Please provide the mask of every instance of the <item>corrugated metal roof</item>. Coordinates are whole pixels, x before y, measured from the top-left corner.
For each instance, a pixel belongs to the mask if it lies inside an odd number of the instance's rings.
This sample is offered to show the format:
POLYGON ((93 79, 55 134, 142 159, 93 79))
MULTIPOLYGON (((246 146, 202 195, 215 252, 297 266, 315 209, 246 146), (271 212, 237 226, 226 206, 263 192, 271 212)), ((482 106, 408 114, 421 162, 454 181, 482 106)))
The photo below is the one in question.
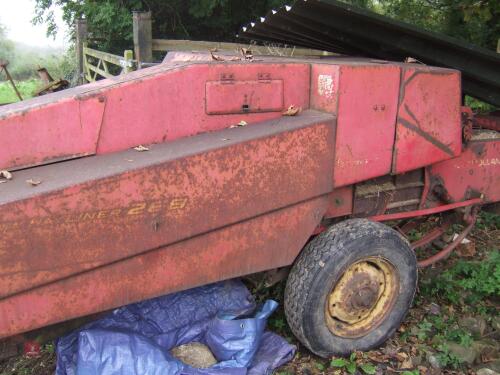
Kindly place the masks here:
POLYGON ((403 61, 408 57, 412 57, 426 64, 457 69, 462 72, 463 89, 465 93, 500 107, 500 54, 464 42, 447 36, 435 33, 350 5, 333 0, 297 0, 294 4, 275 10, 243 27, 240 31, 239 37, 247 39, 269 41, 301 46, 345 54, 363 56, 396 61, 403 61))

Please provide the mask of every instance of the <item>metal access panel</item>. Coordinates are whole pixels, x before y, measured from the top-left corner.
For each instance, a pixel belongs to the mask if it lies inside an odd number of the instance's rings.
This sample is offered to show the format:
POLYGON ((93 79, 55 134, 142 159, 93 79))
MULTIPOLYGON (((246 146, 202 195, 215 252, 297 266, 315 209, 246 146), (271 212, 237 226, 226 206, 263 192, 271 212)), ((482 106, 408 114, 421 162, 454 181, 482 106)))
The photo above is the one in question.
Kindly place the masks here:
POLYGON ((400 68, 395 65, 340 65, 340 71, 338 97, 338 116, 335 151, 334 180, 334 186, 338 187, 347 185, 390 173, 395 129, 400 77, 400 68))
POLYGON ((283 80, 238 81, 233 81, 231 78, 226 80, 206 83, 206 113, 214 115, 221 114, 253 113, 257 112, 275 112, 284 110, 283 97, 283 80))
POLYGON ((461 94, 460 73, 456 71, 424 67, 404 66, 400 96, 392 172, 398 174, 461 155, 462 135, 460 111, 461 105, 461 94))

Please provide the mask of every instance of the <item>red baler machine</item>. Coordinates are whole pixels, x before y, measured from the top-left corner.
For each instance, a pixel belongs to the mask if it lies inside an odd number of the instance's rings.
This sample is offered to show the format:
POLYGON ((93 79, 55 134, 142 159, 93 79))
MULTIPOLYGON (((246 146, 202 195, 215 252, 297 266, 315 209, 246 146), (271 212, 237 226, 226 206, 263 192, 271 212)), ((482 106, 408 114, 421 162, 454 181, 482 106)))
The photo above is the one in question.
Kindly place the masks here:
POLYGON ((172 54, 168 63, 0 108, 0 200, 0 339, 9 337, 145 299, 225 279, 293 265, 288 281, 285 307, 290 326, 301 341, 319 355, 340 354, 381 344, 402 320, 412 300, 416 284, 416 261, 413 249, 426 245, 440 236, 453 216, 464 219, 464 232, 439 253, 419 262, 424 267, 447 255, 470 232, 479 206, 500 200, 500 142, 498 118, 475 118, 461 104, 461 79, 458 71, 421 65, 361 59, 333 58, 313 60, 261 58, 250 61, 211 61, 202 56, 172 54), (441 224, 417 243, 409 244, 402 234, 379 222, 417 217, 443 212, 441 224), (282 114, 290 105, 303 110, 292 117, 282 114))

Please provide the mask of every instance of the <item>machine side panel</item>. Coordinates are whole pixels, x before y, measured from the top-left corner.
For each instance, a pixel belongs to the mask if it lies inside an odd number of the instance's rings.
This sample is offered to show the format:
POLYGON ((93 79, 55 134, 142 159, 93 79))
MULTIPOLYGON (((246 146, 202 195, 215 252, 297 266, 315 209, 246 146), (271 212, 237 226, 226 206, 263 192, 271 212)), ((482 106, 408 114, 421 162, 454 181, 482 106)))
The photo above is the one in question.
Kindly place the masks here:
POLYGON ((397 174, 412 170, 460 155, 462 142, 461 117, 461 97, 460 74, 456 71, 437 69, 425 67, 404 67, 400 96, 392 173, 397 174))
POLYGON ((283 80, 240 81, 227 80, 225 81, 212 81, 206 83, 206 114, 240 114, 258 112, 280 112, 284 110, 283 97, 283 80))
POLYGON ((16 172, 13 180, 0 185, 0 298, 81 272, 164 246, 284 207, 331 192, 332 182, 334 116, 306 110, 300 116, 186 138, 179 141, 153 146, 146 152, 130 151, 69 161, 16 172), (42 181, 39 186, 34 187, 24 182, 30 178, 42 181))
POLYGON ((149 298, 214 282, 291 264, 320 221, 327 204, 326 196, 294 205, 230 226, 103 267, 91 270, 57 282, 31 290, 0 300, 0 338, 5 337, 69 319, 111 309, 117 307, 149 298))
POLYGON ((390 173, 392 158, 400 76, 400 67, 392 65, 342 65, 340 69, 340 83, 338 105, 338 116, 335 151, 334 186, 339 187, 390 173))
POLYGON ((444 188, 450 200, 456 202, 479 197, 483 194, 485 202, 495 202, 500 201, 500 137, 495 139, 487 140, 476 140, 468 142, 463 152, 459 157, 448 160, 432 165, 429 170, 431 185, 431 190, 436 188, 439 185, 444 188))
MULTIPOLYGON (((101 154, 124 150, 142 144, 160 143, 198 134, 223 129, 244 121, 250 125, 256 122, 281 117, 281 110, 292 104, 307 110, 309 103, 310 66, 306 63, 246 63, 202 64, 198 63, 184 66, 165 65, 141 70, 122 76, 69 90, 5 107, 0 109, 0 169, 17 169, 86 155, 101 154), (239 105, 240 111, 229 114, 207 114, 205 106, 205 86, 208 81, 227 81, 228 77, 242 84, 250 82, 281 81, 282 89, 273 100, 273 108, 245 111, 244 95, 234 97, 228 92, 228 101, 242 101, 239 105)), ((266 101, 271 93, 261 87, 253 95, 265 95, 262 99, 253 96, 251 104, 266 101)), ((220 97, 219 102, 225 103, 220 97)))
POLYGON ((96 97, 80 100, 67 99, 25 112, 20 115, 0 119, 0 169, 23 167, 39 164, 49 160, 59 160, 95 154, 97 145, 97 141, 102 122, 102 118, 105 106, 105 99, 96 97))

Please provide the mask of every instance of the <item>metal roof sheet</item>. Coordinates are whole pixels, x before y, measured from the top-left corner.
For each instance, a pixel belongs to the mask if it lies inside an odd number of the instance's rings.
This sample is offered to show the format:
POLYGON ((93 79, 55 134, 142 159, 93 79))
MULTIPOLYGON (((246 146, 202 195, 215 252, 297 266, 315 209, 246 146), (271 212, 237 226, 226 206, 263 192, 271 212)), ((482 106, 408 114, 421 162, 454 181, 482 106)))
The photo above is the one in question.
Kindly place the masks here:
POLYGON ((467 94, 500 107, 500 54, 444 35, 427 31, 418 27, 383 16, 367 10, 334 0, 298 0, 291 5, 274 10, 240 29, 239 37, 247 39, 269 41, 290 44, 345 54, 364 56, 397 61, 403 61, 408 57, 412 57, 426 64, 456 69, 462 72, 463 91, 467 94))

